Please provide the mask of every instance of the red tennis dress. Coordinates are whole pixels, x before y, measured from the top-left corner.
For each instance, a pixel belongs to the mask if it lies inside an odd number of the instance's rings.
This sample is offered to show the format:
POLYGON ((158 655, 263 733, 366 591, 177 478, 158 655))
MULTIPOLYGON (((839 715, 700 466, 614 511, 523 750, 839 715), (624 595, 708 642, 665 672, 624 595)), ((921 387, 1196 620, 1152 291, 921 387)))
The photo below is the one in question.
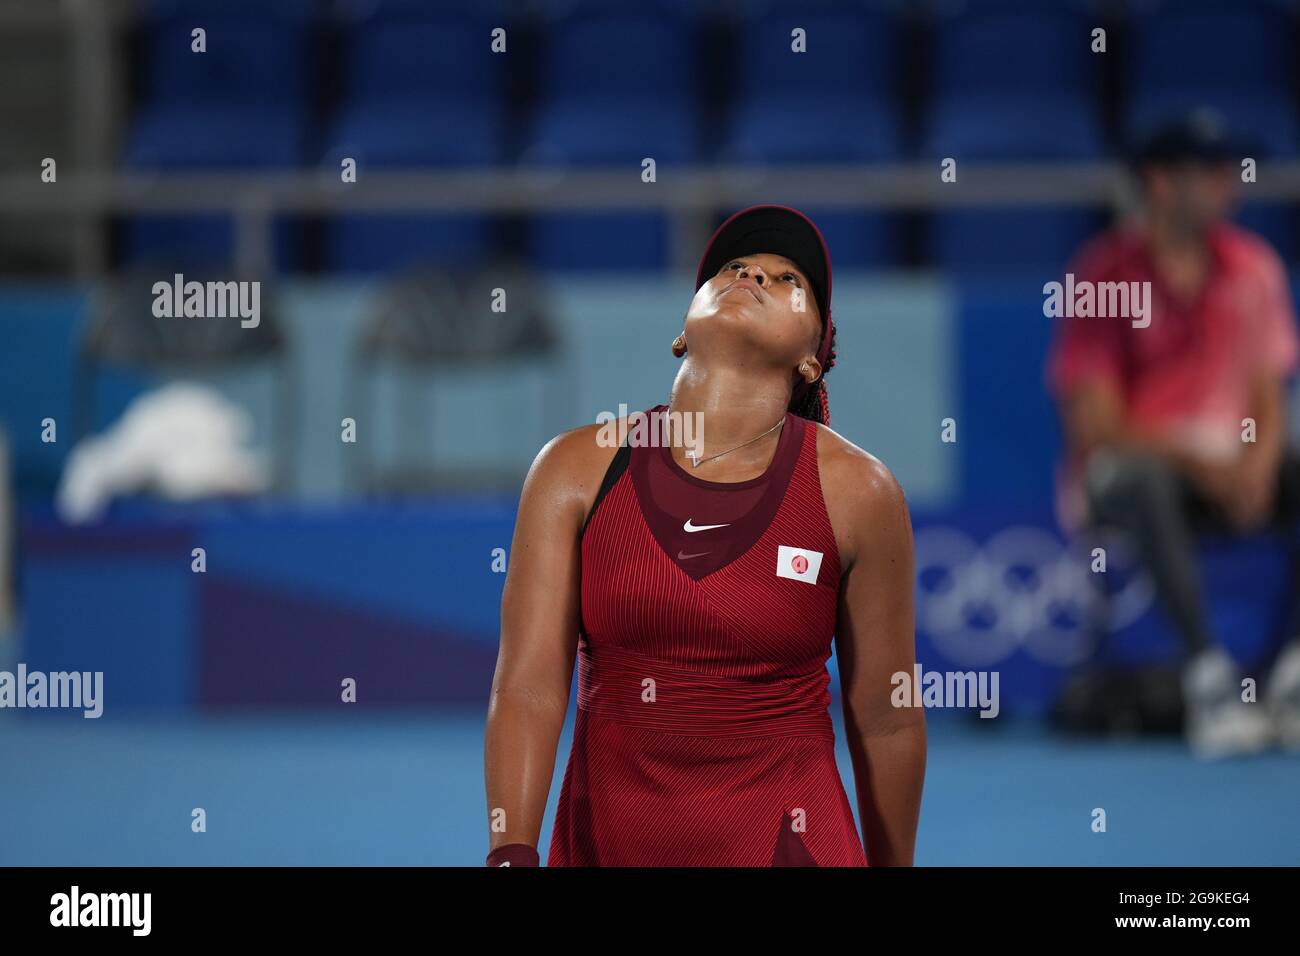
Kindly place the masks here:
MULTIPOLYGON (((835 760, 827 669, 837 614, 840 562, 822 494, 816 452, 817 430, 799 416, 787 413, 773 460, 762 476, 729 484, 702 480, 676 464, 667 445, 623 444, 613 460, 582 532, 578 702, 573 746, 564 775, 548 858, 549 866, 865 866, 867 861, 835 760)), ((645 414, 657 417, 667 410, 661 404, 645 414)))

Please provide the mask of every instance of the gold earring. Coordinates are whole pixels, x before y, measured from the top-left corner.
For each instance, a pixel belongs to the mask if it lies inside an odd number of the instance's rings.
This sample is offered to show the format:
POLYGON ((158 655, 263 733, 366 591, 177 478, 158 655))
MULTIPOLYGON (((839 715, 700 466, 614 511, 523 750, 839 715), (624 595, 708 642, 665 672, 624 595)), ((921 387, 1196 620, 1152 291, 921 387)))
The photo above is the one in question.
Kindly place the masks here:
POLYGON ((687 351, 685 336, 682 332, 673 340, 672 347, 672 353, 677 357, 682 357, 687 351))
POLYGON ((803 362, 800 367, 800 371, 805 374, 809 373, 810 368, 807 362, 803 362))

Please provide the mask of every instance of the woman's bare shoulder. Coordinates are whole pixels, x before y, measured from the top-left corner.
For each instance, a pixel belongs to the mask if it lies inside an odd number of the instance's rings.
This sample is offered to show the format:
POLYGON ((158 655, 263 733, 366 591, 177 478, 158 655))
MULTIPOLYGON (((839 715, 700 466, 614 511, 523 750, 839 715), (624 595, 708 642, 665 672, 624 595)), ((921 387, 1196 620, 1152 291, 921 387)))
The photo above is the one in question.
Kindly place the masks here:
POLYGON ((827 510, 841 547, 841 556, 850 563, 855 559, 859 550, 867 541, 874 540, 883 545, 896 534, 903 536, 910 525, 906 496, 900 483, 884 462, 825 425, 814 423, 817 430, 818 463, 827 510))
POLYGON ((826 425, 813 423, 818 432, 818 464, 823 476, 823 487, 859 500, 864 504, 875 503, 880 506, 905 505, 902 487, 886 464, 876 456, 850 441, 826 425))
POLYGON ((561 432, 549 440, 538 452, 529 470, 524 486, 524 495, 542 495, 555 503, 564 503, 579 509, 584 516, 593 501, 605 474, 618 448, 617 435, 626 434, 626 418, 610 424, 600 423, 583 425, 561 432))

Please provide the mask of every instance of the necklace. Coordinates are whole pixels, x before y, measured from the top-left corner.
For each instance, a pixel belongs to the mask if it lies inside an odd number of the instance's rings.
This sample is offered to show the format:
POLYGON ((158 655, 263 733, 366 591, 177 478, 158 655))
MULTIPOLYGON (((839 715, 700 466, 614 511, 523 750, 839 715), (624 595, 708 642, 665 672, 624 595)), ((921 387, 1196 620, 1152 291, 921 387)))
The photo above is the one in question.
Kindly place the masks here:
POLYGON ((762 433, 742 443, 718 453, 703 458, 699 458, 699 452, 695 449, 688 449, 686 455, 691 459, 693 468, 698 468, 702 463, 716 459, 755 442, 776 430, 784 424, 785 415, 777 423, 762 433))

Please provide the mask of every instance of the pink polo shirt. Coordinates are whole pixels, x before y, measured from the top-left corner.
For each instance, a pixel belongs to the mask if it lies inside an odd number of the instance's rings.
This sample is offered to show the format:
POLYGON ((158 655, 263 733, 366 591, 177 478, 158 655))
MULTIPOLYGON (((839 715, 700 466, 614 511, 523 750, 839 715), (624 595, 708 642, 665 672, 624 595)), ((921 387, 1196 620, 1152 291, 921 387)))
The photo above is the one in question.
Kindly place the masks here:
MULTIPOLYGON (((1221 224, 1210 234, 1212 261, 1209 279, 1193 302, 1177 300, 1157 275, 1150 257, 1145 226, 1140 221, 1119 225, 1084 244, 1067 270, 1079 282, 1150 282, 1149 327, 1136 327, 1126 317, 1069 317, 1059 319, 1046 370, 1047 386, 1057 398, 1084 382, 1107 378, 1118 387, 1131 420, 1162 433, 1207 456, 1231 458, 1242 453, 1242 420, 1250 413, 1249 390, 1252 375, 1261 368, 1285 377, 1296 371, 1300 348, 1286 271, 1277 253, 1260 237, 1232 224, 1221 224)), ((1079 480, 1080 460, 1066 460, 1058 469, 1058 516, 1066 527, 1077 527, 1085 515, 1079 480)))

